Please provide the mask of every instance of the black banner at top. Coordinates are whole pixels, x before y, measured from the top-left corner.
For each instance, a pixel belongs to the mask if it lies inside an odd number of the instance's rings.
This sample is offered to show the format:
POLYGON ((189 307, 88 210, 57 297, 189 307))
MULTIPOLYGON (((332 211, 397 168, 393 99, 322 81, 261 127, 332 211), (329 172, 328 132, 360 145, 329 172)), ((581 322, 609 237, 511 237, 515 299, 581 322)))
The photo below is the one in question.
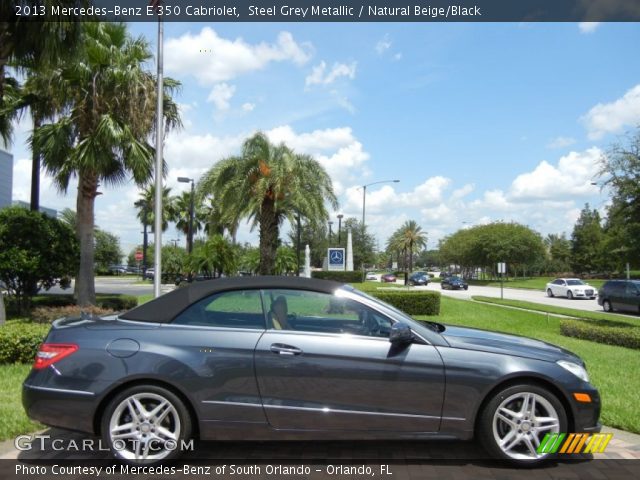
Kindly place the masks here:
POLYGON ((342 0, 99 0, 79 0, 75 2, 48 0, 3 0, 3 14, 13 15, 13 20, 46 21, 52 20, 87 21, 157 21, 160 16, 163 21, 199 22, 635 22, 640 21, 640 0, 342 0))

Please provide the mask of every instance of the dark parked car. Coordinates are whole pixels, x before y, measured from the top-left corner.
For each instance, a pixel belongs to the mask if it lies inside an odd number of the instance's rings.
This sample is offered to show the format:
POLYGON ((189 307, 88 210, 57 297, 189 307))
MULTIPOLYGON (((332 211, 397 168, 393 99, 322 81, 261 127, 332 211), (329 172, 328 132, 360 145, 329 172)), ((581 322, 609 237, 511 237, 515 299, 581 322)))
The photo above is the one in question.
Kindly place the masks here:
POLYGON ((419 272, 414 272, 409 276, 408 281, 409 285, 427 285, 430 281, 430 277, 427 272, 417 271, 419 272))
POLYGON ((598 304, 602 306, 604 311, 611 312, 617 310, 636 313, 640 313, 640 280, 611 280, 606 282, 599 291, 598 304))
POLYGON ((441 289, 461 289, 468 290, 468 285, 461 277, 455 276, 448 276, 441 280, 441 289))
POLYGON ((395 283, 397 280, 397 276, 393 273, 390 273, 392 272, 381 275, 380 280, 381 282, 386 283, 395 283))
POLYGON ((599 432, 600 396, 590 383, 583 361, 573 353, 538 340, 430 322, 417 322, 402 312, 351 287, 334 282, 296 277, 245 277, 193 283, 119 315, 55 320, 23 385, 23 404, 29 417, 47 425, 99 434, 117 457, 130 462, 156 462, 179 455, 175 445, 197 434, 202 439, 337 439, 478 438, 493 456, 526 463, 538 463, 549 455, 536 453, 536 446, 548 432, 599 432))

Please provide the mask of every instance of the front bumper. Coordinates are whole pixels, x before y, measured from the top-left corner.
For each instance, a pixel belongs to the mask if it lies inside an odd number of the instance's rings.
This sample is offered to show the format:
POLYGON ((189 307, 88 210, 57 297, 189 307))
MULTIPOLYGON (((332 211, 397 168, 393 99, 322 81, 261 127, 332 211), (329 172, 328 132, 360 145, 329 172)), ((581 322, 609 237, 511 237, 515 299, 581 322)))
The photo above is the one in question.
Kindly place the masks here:
POLYGON ((580 433, 584 432, 591 433, 596 433, 600 431, 603 426, 599 423, 599 419, 601 411, 601 401, 599 393, 595 388, 590 389, 585 389, 575 393, 587 393, 591 397, 592 401, 588 403, 580 402, 572 399, 572 406, 574 421, 573 432, 580 433))

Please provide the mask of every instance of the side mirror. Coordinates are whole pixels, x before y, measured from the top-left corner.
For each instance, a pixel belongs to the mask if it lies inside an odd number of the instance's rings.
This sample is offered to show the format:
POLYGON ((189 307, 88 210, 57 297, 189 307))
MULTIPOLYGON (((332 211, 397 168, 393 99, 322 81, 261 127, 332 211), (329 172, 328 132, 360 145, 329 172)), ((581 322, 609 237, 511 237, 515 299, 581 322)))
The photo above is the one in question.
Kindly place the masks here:
POLYGON ((405 324, 399 322, 392 325, 390 332, 389 341, 394 344, 403 343, 411 343, 413 336, 410 327, 405 324))

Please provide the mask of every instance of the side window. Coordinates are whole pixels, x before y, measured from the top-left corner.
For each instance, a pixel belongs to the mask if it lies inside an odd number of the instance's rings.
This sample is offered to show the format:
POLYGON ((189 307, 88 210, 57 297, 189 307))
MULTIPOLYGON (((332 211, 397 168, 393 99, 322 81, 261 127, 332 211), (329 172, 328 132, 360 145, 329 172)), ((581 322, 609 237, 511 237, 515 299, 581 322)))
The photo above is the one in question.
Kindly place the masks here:
POLYGON ((612 289, 611 289, 613 294, 623 294, 625 291, 625 285, 621 282, 614 282, 612 285, 612 289))
POLYGON ((190 306, 173 320, 172 324, 251 329, 265 329, 265 322, 260 293, 258 290, 245 290, 243 291, 232 291, 219 293, 201 300, 190 306))
POLYGON ((638 287, 632 283, 630 282, 629 281, 626 285, 626 294, 629 296, 636 296, 638 293, 638 287))
POLYGON ((388 337, 391 325, 391 320, 357 301, 329 294, 309 291, 287 290, 274 290, 263 290, 265 308, 267 312, 268 328, 276 330, 287 330, 326 333, 340 333, 369 336, 388 337))
POLYGON ((561 280, 555 280, 553 283, 556 285, 562 285, 564 282, 561 280))

